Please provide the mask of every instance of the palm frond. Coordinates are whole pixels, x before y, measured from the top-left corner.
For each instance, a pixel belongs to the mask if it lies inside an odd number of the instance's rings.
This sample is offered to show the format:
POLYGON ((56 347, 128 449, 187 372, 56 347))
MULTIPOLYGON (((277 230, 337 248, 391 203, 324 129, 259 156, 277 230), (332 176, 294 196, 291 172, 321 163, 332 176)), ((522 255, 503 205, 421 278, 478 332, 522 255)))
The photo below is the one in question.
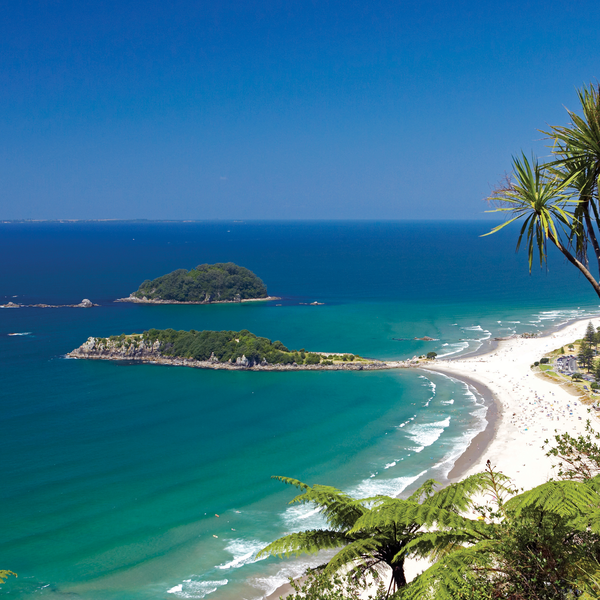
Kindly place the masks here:
POLYGON ((517 241, 517 252, 524 240, 528 257, 529 269, 531 270, 536 247, 540 266, 545 263, 547 255, 546 244, 548 239, 558 240, 561 235, 570 231, 574 219, 573 212, 568 210, 569 205, 579 203, 568 190, 575 176, 569 174, 566 179, 556 176, 546 170, 534 156, 530 161, 523 153, 520 158, 513 157, 514 181, 494 191, 488 200, 499 204, 499 207, 487 212, 499 212, 508 213, 513 217, 505 223, 492 229, 487 235, 494 233, 515 220, 524 219, 517 241))

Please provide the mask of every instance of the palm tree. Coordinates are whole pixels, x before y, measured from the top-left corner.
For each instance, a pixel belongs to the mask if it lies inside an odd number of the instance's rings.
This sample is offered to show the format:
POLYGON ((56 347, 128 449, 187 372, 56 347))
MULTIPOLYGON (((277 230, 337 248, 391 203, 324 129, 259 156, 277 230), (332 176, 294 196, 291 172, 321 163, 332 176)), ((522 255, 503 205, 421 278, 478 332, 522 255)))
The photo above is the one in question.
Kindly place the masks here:
POLYGON ((490 232, 495 232, 512 222, 519 220, 523 222, 517 244, 517 251, 525 236, 528 254, 530 271, 536 248, 541 265, 546 261, 548 240, 585 276, 600 298, 600 249, 599 234, 596 230, 600 227, 600 209, 598 192, 600 184, 600 86, 589 86, 577 91, 583 115, 568 111, 571 122, 566 126, 551 126, 549 132, 543 131, 553 142, 552 153, 554 159, 541 166, 534 156, 530 162, 525 155, 513 159, 513 178, 495 190, 487 200, 498 205, 492 212, 507 212, 510 219, 490 232), (592 245, 599 273, 597 280, 589 270, 588 244, 592 245))
POLYGON ((286 556, 317 552, 321 550, 341 548, 324 567, 325 572, 333 576, 346 568, 352 576, 362 577, 368 572, 378 579, 377 566, 386 565, 393 571, 387 595, 407 585, 404 564, 408 544, 423 535, 436 523, 445 527, 453 527, 463 533, 466 519, 458 514, 471 507, 471 497, 486 488, 487 480, 484 474, 477 474, 437 491, 437 482, 429 479, 407 499, 392 498, 381 496, 356 500, 336 488, 319 485, 310 486, 297 480, 283 477, 274 477, 304 491, 289 503, 312 503, 318 507, 325 518, 328 528, 288 534, 270 544, 259 552, 259 556, 271 555, 286 556))

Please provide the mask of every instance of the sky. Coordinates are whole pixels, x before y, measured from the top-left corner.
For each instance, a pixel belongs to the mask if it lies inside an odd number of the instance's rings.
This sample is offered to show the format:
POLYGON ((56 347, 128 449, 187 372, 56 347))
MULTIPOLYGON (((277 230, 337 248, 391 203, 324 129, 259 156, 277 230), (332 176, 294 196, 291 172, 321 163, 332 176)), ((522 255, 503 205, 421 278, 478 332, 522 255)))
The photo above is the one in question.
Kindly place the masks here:
POLYGON ((600 2, 596 1, 360 1, 201 0, 197 1, 21 0, 0 3, 0 219, 487 219, 485 198, 511 167, 511 157, 523 151, 544 156, 550 152, 539 129, 569 121, 564 107, 577 110, 576 88, 600 78, 600 2))

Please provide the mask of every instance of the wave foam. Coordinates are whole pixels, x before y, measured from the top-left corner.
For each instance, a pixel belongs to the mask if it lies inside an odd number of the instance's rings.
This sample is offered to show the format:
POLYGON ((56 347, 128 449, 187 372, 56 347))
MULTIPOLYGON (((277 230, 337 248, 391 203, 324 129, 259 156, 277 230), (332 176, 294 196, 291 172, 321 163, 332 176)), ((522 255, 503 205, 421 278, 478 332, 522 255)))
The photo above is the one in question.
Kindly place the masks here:
POLYGON ((451 417, 450 416, 441 421, 425 424, 417 424, 410 428, 407 432, 411 439, 413 441, 417 444, 417 448, 414 449, 415 452, 419 452, 436 442, 442 433, 450 424, 451 417))
POLYGON ((438 354, 437 359, 449 356, 455 354, 459 353, 470 347, 468 342, 458 342, 451 344, 443 344, 450 350, 442 354, 438 354))
POLYGON ((310 505, 295 505, 286 509, 282 516, 286 529, 290 532, 302 531, 308 529, 318 529, 324 527, 326 522, 324 518, 321 514, 319 508, 314 508, 310 505))
POLYGON ((390 479, 367 479, 363 481, 349 492, 350 496, 361 498, 371 497, 378 495, 397 496, 405 489, 415 481, 425 474, 428 470, 424 470, 416 476, 401 477, 390 479))
POLYGON ((201 599, 214 592, 219 588, 227 584, 229 580, 207 581, 196 581, 189 579, 167 590, 167 593, 176 595, 177 597, 184 598, 195 598, 201 599))
POLYGON ((226 563, 217 566, 217 568, 224 570, 239 567, 266 559, 266 556, 259 559, 256 558, 256 554, 268 544, 258 540, 233 539, 225 548, 226 551, 233 555, 233 559, 226 563))

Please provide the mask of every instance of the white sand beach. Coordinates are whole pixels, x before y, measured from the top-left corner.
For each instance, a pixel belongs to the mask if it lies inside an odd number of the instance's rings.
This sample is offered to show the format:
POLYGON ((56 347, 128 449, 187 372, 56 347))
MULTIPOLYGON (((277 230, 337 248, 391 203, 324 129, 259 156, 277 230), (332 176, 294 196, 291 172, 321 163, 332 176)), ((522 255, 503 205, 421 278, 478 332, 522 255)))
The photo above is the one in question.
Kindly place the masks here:
MULTIPOLYGON (((450 480, 459 480, 470 474, 484 470, 487 459, 504 474, 511 477, 516 487, 528 489, 545 482, 554 476, 553 463, 542 448, 545 440, 551 438, 556 431, 577 435, 584 432, 586 420, 590 420, 595 429, 600 430, 600 420, 596 412, 561 385, 531 371, 531 365, 546 353, 583 337, 590 318, 572 323, 549 335, 536 338, 515 338, 499 342, 497 348, 488 353, 469 358, 428 361, 427 365, 419 364, 422 368, 441 372, 471 384, 478 383, 488 389, 494 397, 495 406, 492 410, 491 428, 476 437, 450 473, 450 480)), ((407 579, 411 580, 428 566, 427 561, 408 559, 405 564, 407 579)), ((271 600, 289 592, 289 586, 284 586, 267 598, 271 600)), ((600 318, 590 319, 595 327, 600 326, 600 318)))
MULTIPOLYGON (((527 339, 519 338, 499 342, 498 347, 490 353, 469 358, 441 361, 436 361, 430 368, 458 378, 465 377, 481 383, 492 392, 499 406, 498 417, 494 423, 495 431, 489 444, 482 448, 472 447, 468 450, 473 456, 473 462, 466 471, 459 473, 461 477, 484 469, 487 459, 501 471, 512 478, 517 487, 530 488, 546 481, 553 476, 552 461, 546 456, 542 446, 544 441, 554 435, 555 430, 576 435, 584 431, 586 420, 590 419, 595 429, 600 429, 600 421, 593 410, 561 385, 532 372, 531 365, 546 353, 583 337, 588 322, 588 318, 571 324, 548 336, 527 339)), ((600 326, 600 319, 591 319, 595 327, 600 326)))

